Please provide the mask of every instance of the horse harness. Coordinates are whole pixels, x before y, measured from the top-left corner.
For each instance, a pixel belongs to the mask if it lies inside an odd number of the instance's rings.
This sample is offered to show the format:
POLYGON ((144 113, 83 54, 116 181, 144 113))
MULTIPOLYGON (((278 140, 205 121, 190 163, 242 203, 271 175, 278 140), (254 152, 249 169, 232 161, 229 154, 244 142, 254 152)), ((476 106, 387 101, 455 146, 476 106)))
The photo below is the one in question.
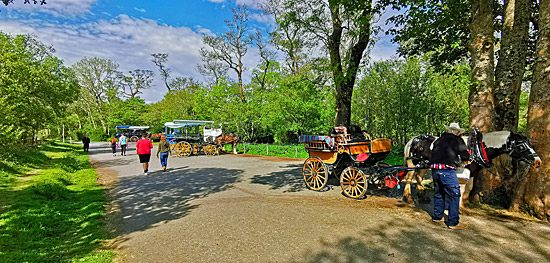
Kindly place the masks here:
POLYGON ((429 135, 420 135, 413 138, 411 145, 408 159, 412 159, 416 167, 429 168, 430 166, 430 162, 429 158, 425 158, 427 152, 431 152, 430 148, 431 144, 435 141, 436 137, 429 135))

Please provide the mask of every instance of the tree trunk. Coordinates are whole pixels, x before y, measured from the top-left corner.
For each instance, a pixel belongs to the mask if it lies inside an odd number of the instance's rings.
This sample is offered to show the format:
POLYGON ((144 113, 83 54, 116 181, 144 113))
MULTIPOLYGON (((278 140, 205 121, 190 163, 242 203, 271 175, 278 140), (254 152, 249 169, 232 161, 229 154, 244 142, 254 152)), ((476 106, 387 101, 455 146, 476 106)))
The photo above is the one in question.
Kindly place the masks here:
POLYGON ((471 57, 471 65, 472 83, 470 89, 468 101, 470 106, 470 127, 477 127, 480 131, 485 132, 491 131, 493 127, 491 117, 491 113, 493 106, 493 100, 492 89, 494 86, 494 49, 492 11, 493 11, 493 1, 479 0, 471 0, 471 6, 472 19, 469 25, 472 39, 470 41, 469 46, 471 57))
POLYGON ((340 53, 343 30, 342 21, 340 15, 340 7, 337 1, 329 1, 329 5, 332 20, 333 30, 329 38, 328 45, 335 88, 336 107, 335 126, 345 126, 350 125, 351 119, 351 104, 354 86, 359 66, 363 57, 363 53, 367 47, 370 40, 370 0, 366 9, 362 10, 358 20, 362 22, 359 27, 358 37, 357 42, 345 53, 349 53, 348 64, 344 70, 342 59, 340 53))
POLYGON ((493 93, 494 99, 493 124, 494 130, 508 130, 517 131, 519 115, 519 99, 521 91, 521 85, 527 60, 529 24, 531 13, 531 0, 507 0, 505 3, 505 10, 502 35, 501 48, 495 75, 496 83, 493 93))
POLYGON ((542 166, 537 169, 531 169, 527 175, 520 183, 519 188, 512 205, 511 209, 517 211, 519 210, 529 212, 541 219, 550 220, 550 109, 550 91, 549 93, 550 82, 550 0, 540 0, 539 30, 539 36, 537 42, 537 55, 534 73, 534 81, 531 89, 528 113, 529 114, 526 131, 529 135, 532 144, 541 158, 542 162, 542 166))

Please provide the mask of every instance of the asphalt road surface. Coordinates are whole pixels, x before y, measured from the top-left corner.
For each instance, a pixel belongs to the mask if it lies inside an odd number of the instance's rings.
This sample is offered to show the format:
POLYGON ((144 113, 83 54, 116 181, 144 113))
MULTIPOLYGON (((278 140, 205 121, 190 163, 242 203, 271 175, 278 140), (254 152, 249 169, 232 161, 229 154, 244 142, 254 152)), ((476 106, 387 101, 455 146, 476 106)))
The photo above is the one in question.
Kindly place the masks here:
POLYGON ((283 158, 259 157, 227 154, 210 157, 202 155, 185 158, 169 157, 168 172, 162 173, 159 160, 152 155, 150 173, 144 176, 134 148, 130 148, 127 156, 113 156, 107 143, 92 143, 90 151, 91 161, 100 175, 98 181, 110 187, 107 213, 108 226, 114 238, 106 245, 117 253, 116 262, 419 262, 550 262, 550 224, 532 220, 524 220, 512 215, 474 210, 462 216, 461 221, 471 226, 465 230, 448 230, 443 223, 432 223, 429 214, 432 206, 412 207, 379 193, 369 195, 365 200, 352 200, 343 196, 338 185, 323 193, 306 190, 301 178, 302 160, 283 158))

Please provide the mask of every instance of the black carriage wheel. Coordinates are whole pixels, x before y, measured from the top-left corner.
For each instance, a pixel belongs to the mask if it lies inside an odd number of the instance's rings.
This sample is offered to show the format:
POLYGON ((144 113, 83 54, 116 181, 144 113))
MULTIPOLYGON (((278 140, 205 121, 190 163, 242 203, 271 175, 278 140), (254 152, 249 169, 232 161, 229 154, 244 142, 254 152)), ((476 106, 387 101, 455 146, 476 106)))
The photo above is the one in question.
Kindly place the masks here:
POLYGON ((140 139, 136 136, 132 136, 130 139, 131 142, 136 142, 140 139))
POLYGON ((327 167, 321 159, 317 157, 310 157, 304 162, 303 169, 303 175, 306 186, 308 188, 315 191, 319 191, 323 189, 326 185, 328 181, 328 175, 329 175, 327 167))
POLYGON ((340 180, 340 184, 343 192, 347 197, 355 199, 361 199, 365 194, 367 190, 368 184, 366 175, 360 170, 354 167, 348 167, 341 173, 340 180))

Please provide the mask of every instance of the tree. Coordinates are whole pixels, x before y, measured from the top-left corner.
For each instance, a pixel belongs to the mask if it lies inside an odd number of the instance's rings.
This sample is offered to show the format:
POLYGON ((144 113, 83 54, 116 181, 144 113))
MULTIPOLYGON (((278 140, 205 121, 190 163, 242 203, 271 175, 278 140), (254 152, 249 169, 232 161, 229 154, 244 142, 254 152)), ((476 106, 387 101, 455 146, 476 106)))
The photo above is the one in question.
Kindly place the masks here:
POLYGON ((112 60, 92 57, 85 57, 71 66, 74 71, 82 89, 80 98, 77 103, 86 113, 94 128, 98 127, 95 120, 99 121, 104 133, 107 129, 107 122, 108 109, 107 105, 112 102, 117 98, 120 91, 119 80, 120 72, 116 71, 120 65, 112 60))
POLYGON ((540 0, 540 26, 539 37, 537 43, 537 56, 534 71, 534 82, 531 89, 526 132, 528 133, 532 144, 543 161, 543 165, 537 169, 531 169, 524 179, 520 183, 511 208, 512 210, 528 212, 544 220, 550 220, 550 165, 547 163, 550 158, 550 115, 550 94, 549 90, 550 82, 550 78, 548 78, 548 69, 550 65, 550 1, 544 0, 540 0))
POLYGON ((404 57, 415 56, 421 56, 430 53, 430 64, 438 71, 444 71, 451 68, 454 64, 469 59, 467 44, 470 38, 470 32, 468 28, 470 20, 470 0, 386 0, 386 4, 399 12, 388 19, 387 24, 393 23, 395 26, 390 28, 387 33, 394 36, 392 42, 400 44, 396 51, 404 57))
POLYGON ((532 13, 531 6, 532 8, 531 0, 505 0, 505 10, 503 18, 503 23, 501 47, 498 56, 498 61, 495 72, 496 84, 493 91, 494 102, 493 123, 495 130, 508 130, 517 131, 519 116, 519 100, 524 73, 526 68, 529 37, 529 27, 530 17, 532 13))
POLYGON ((79 87, 72 71, 63 66, 62 61, 53 55, 54 51, 51 47, 44 45, 32 36, 26 35, 11 36, 0 32, 0 106, 0 145, 5 145, 11 143, 17 143, 35 141, 37 132, 58 119, 64 117, 66 108, 77 96, 79 87))
POLYGON ((162 77, 166 87, 170 92, 171 88, 168 83, 168 78, 170 75, 170 69, 164 66, 164 64, 167 60, 168 56, 168 54, 162 53, 156 53, 150 55, 154 58, 151 60, 159 69, 159 71, 162 77))
POLYGON ((487 132, 493 130, 493 125, 491 117, 493 105, 493 97, 492 90, 494 86, 494 36, 492 15, 493 9, 493 2, 482 0, 471 0, 471 22, 469 26, 471 38, 468 47, 471 57, 471 72, 472 76, 470 92, 468 99, 470 106, 470 127, 476 127, 483 132, 487 132))
POLYGON ((242 102, 246 101, 244 96, 243 83, 243 73, 245 69, 243 62, 244 57, 248 50, 248 45, 252 42, 248 36, 249 29, 248 26, 248 21, 250 13, 246 7, 242 6, 238 6, 237 8, 232 8, 233 16, 232 20, 227 20, 225 21, 229 30, 225 34, 214 37, 210 36, 203 37, 203 42, 211 48, 209 49, 201 48, 200 53, 201 58, 206 65, 201 68, 207 70, 216 69, 212 73, 217 74, 220 68, 216 64, 210 61, 220 61, 237 74, 239 93, 242 102))
POLYGON ((142 90, 149 88, 153 79, 154 73, 150 70, 143 70, 137 69, 129 72, 129 76, 121 75, 122 80, 123 90, 125 94, 131 98, 137 98, 138 94, 142 94, 142 90))
POLYGON ((312 1, 286 0, 281 3, 287 8, 286 15, 281 16, 280 24, 293 23, 304 29, 310 41, 323 43, 327 49, 330 60, 330 69, 335 90, 336 112, 335 125, 349 125, 351 118, 351 101, 356 78, 364 53, 371 41, 372 19, 378 13, 378 8, 372 8, 372 1, 346 0, 318 0, 312 1))
POLYGON ((277 28, 272 32, 270 34, 272 38, 271 41, 278 50, 282 51, 285 55, 285 62, 292 75, 293 74, 298 74, 306 62, 308 56, 307 49, 313 48, 316 44, 306 41, 305 35, 307 34, 306 28, 301 26, 297 23, 292 22, 297 20, 296 16, 297 12, 288 12, 284 3, 278 0, 269 0, 261 7, 264 11, 274 16, 277 23, 277 28))

